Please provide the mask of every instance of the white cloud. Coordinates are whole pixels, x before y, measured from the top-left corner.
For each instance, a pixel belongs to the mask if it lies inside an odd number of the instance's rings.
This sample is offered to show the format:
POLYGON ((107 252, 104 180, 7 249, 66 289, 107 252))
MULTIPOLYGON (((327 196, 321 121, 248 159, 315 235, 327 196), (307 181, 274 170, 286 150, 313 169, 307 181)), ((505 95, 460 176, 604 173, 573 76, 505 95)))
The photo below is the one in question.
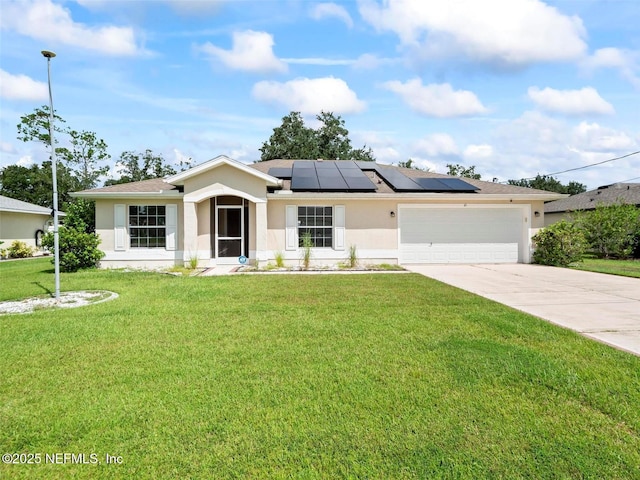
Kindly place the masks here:
POLYGON ((398 62, 398 59, 379 57, 375 55, 366 53, 359 56, 353 63, 353 67, 357 69, 372 70, 386 65, 390 65, 398 62))
POLYGON ((530 87, 528 90, 528 96, 533 101, 543 110, 571 115, 594 114, 614 114, 614 107, 608 102, 604 100, 594 88, 590 87, 586 87, 579 90, 558 90, 547 87, 541 90, 537 87, 530 87))
POLYGON ((216 46, 208 42, 201 46, 199 49, 212 57, 216 58, 226 66, 235 70, 263 73, 275 72, 282 73, 287 72, 288 68, 286 64, 275 56, 273 52, 274 41, 272 36, 268 33, 249 30, 233 33, 233 46, 231 50, 225 50, 216 46))
POLYGON ((14 145, 8 142, 0 142, 0 152, 10 154, 16 153, 17 151, 14 145))
POLYGON ((617 69, 622 77, 631 83, 635 88, 640 89, 640 51, 636 51, 614 48, 603 48, 595 51, 592 55, 585 58, 581 65, 585 70, 590 71, 602 68, 610 68, 617 69))
POLYGON ((1 69, 0 70, 0 98, 15 100, 43 100, 48 98, 48 88, 46 83, 36 81, 25 75, 13 75, 1 69))
POLYGON ((110 26, 92 27, 74 21, 69 10, 61 5, 54 3, 50 0, 10 0, 3 1, 0 22, 2 29, 14 30, 20 34, 43 41, 48 45, 62 44, 99 52, 107 55, 118 56, 132 56, 149 53, 137 45, 135 31, 129 27, 110 26))
POLYGON ((637 142, 635 141, 624 132, 618 131, 605 127, 603 127, 596 123, 581 122, 578 126, 574 127, 572 131, 572 147, 577 150, 583 151, 616 153, 629 151, 637 147, 637 142))
POLYGON ((464 158, 468 160, 472 160, 490 158, 494 154, 494 150, 492 146, 487 144, 481 144, 477 145, 471 144, 466 147, 463 153, 464 158))
POLYGON ((454 140, 450 135, 442 133, 427 135, 427 136, 419 140, 414 144, 413 151, 420 155, 424 155, 430 158, 459 156, 459 150, 454 140))
POLYGON ((332 77, 310 79, 306 78, 300 78, 283 83, 272 81, 262 81, 255 84, 252 90, 254 98, 267 103, 287 106, 287 110, 298 111, 304 114, 318 114, 323 110, 338 114, 362 112, 366 107, 366 103, 358 99, 356 93, 352 91, 344 80, 332 77))
MULTIPOLYGON (((528 111, 519 117, 505 123, 498 128, 492 141, 493 155, 478 163, 478 171, 497 176, 502 180, 535 177, 536 174, 548 174, 582 166, 623 155, 638 148, 639 139, 626 132, 587 122, 575 124, 534 111, 528 111)), ((633 170, 633 157, 556 176, 560 181, 566 183, 573 180, 581 182, 593 187, 630 177, 625 171, 633 170)))
POLYGON ((344 59, 336 59, 316 57, 309 57, 307 58, 283 58, 282 61, 289 64, 315 65, 322 66, 339 66, 350 65, 354 63, 354 60, 344 59))
POLYGON ((345 8, 334 3, 318 3, 311 9, 310 14, 311 18, 318 20, 332 17, 337 18, 346 24, 349 28, 353 28, 353 20, 345 8))
POLYGON ((462 55, 473 61, 510 66, 522 66, 537 62, 564 61, 581 57, 586 49, 584 38, 586 34, 580 17, 563 15, 557 9, 537 0, 452 0, 444 2, 417 0, 387 0, 381 5, 375 0, 359 0, 359 7, 362 17, 380 31, 391 31, 398 35, 403 45, 418 49, 429 56, 435 54, 462 55))
POLYGON ((25 155, 20 158, 16 163, 16 165, 24 167, 30 167, 34 162, 31 156, 29 155, 25 155))
POLYGON ((422 85, 421 79, 415 78, 404 83, 397 81, 386 82, 383 86, 387 89, 399 95, 410 108, 424 115, 442 118, 464 116, 486 113, 487 109, 472 92, 464 90, 454 91, 449 83, 422 85))

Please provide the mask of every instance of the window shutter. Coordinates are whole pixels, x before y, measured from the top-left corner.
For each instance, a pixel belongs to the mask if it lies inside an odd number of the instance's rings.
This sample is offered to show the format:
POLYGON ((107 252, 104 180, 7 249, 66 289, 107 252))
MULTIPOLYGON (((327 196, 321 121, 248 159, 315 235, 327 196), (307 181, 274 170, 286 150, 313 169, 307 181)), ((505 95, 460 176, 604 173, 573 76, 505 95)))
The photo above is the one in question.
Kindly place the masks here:
POLYGON ((166 250, 171 251, 177 250, 177 204, 167 204, 166 207, 166 250))
POLYGON ((114 251, 122 251, 126 250, 126 205, 122 204, 114 204, 114 251))
POLYGON ((334 208, 334 250, 345 250, 345 205, 335 205, 334 208))
POLYGON ((297 206, 293 205, 286 205, 286 233, 285 250, 296 250, 298 246, 297 231, 298 222, 297 221, 297 206))

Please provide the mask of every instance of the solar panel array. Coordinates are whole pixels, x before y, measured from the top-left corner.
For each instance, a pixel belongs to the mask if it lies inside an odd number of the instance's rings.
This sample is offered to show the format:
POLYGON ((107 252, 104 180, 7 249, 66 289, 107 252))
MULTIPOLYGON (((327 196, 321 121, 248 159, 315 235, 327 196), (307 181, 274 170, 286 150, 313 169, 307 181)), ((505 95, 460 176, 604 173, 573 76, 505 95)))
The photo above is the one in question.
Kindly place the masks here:
POLYGON ((447 192, 474 193, 480 189, 458 178, 410 178, 393 167, 385 167, 372 162, 338 161, 295 161, 292 167, 281 168, 277 167, 269 169, 269 175, 284 179, 291 179, 291 191, 358 192, 375 192, 377 188, 364 171, 375 171, 395 192, 431 192, 438 193, 447 192))
POLYGON ((322 191, 345 192, 374 192, 376 188, 369 178, 351 161, 297 161, 293 163, 291 178, 291 191, 322 191))
POLYGON ((419 178, 415 181, 425 190, 435 192, 474 192, 480 189, 458 178, 419 178))

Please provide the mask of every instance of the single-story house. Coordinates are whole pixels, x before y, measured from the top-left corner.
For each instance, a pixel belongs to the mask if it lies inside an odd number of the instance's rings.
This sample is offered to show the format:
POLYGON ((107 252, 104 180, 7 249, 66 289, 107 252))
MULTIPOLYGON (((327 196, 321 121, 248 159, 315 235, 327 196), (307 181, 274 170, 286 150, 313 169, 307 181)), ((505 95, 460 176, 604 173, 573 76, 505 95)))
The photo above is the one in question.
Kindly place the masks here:
POLYGON ((13 241, 17 240, 21 241, 34 248, 39 248, 42 236, 53 224, 52 209, 43 207, 30 203, 0 195, 0 241, 3 241, 2 248, 8 248, 13 241))
POLYGON ((596 189, 546 203, 544 209, 545 227, 560 220, 570 218, 571 212, 589 210, 594 210, 597 205, 612 205, 618 203, 630 204, 640 207, 640 183, 614 183, 614 184, 602 186, 596 189))
POLYGON ((224 156, 220 156, 173 176, 76 192, 74 196, 96 201, 96 233, 103 239, 100 248, 107 254, 102 261, 104 267, 175 265, 197 258, 202 267, 246 262, 263 266, 279 255, 290 265, 299 264, 303 237, 308 235, 313 243, 312 263, 333 264, 346 260, 351 246, 355 247, 359 261, 366 263, 466 263, 531 262, 531 236, 544 225, 544 202, 563 197, 555 193, 366 162, 318 160, 271 160, 247 165, 224 156))

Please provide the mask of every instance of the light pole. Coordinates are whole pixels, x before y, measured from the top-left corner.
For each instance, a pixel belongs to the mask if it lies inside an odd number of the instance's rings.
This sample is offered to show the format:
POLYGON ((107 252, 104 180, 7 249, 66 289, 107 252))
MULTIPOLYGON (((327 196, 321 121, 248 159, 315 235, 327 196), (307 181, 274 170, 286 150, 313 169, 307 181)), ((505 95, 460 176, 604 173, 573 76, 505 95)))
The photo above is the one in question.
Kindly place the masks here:
POLYGON ((44 50, 40 53, 47 59, 48 84, 50 108, 49 131, 51 151, 53 191, 53 213, 54 253, 55 296, 56 301, 59 301, 60 295, 60 273, 59 250, 59 234, 58 211, 57 171, 57 164, 54 139, 54 114, 51 87, 50 60, 57 55, 53 52, 44 50))

